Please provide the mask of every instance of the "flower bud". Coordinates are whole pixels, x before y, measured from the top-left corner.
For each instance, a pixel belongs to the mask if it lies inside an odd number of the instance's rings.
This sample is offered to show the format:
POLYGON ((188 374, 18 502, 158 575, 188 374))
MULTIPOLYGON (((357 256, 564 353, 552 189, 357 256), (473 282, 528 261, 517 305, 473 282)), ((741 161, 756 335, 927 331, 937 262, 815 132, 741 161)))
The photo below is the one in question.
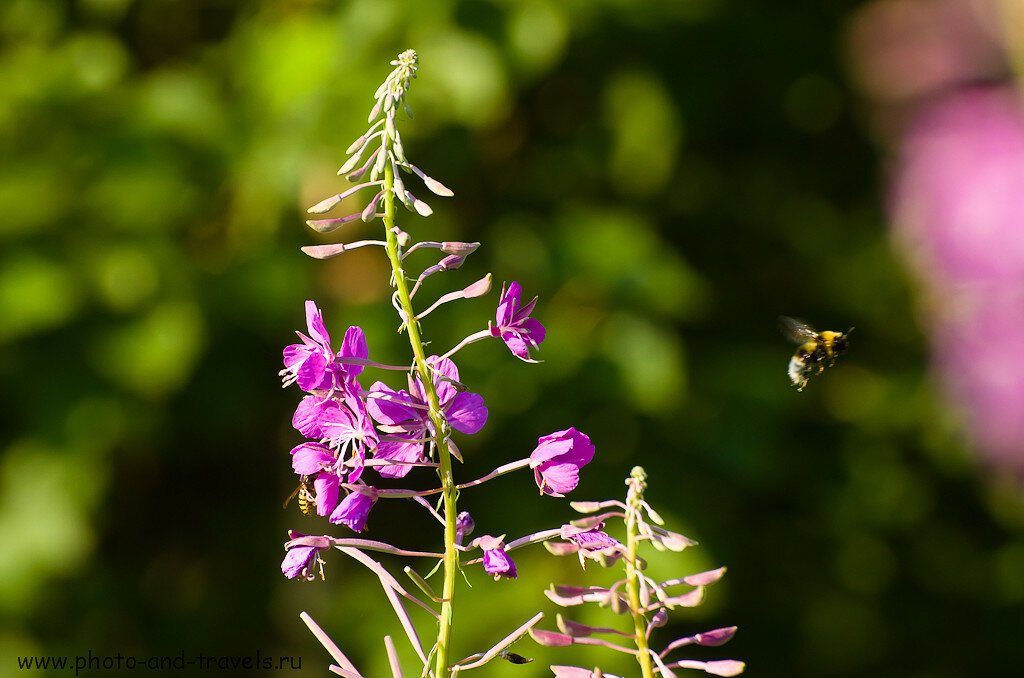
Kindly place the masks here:
POLYGON ((458 514, 456 522, 456 543, 461 545, 463 538, 472 533, 475 527, 475 523, 468 511, 463 511, 458 514))
POLYGON ((465 298, 473 298, 485 295, 491 290, 491 274, 489 273, 481 279, 468 286, 464 290, 464 294, 465 298))
POLYGON ((372 123, 376 119, 380 112, 382 103, 378 98, 378 100, 372 109, 367 119, 367 123, 372 123))
POLYGON ((410 191, 406 190, 403 197, 401 196, 403 203, 411 211, 415 212, 424 217, 430 216, 432 213, 432 208, 426 203, 416 198, 410 191))
POLYGON ((466 261, 464 256, 451 255, 446 257, 439 262, 438 265, 440 271, 448 271, 457 269, 466 261))
POLYGON ((360 218, 361 213, 356 213, 340 218, 313 220, 307 220, 306 224, 319 233, 328 233, 336 229, 342 225, 360 218))
POLYGON ((307 213, 314 214, 322 214, 329 211, 343 199, 344 194, 338 194, 323 200, 312 207, 308 208, 307 213))
POLYGON ((345 243, 338 243, 334 244, 301 247, 302 252, 311 257, 317 259, 327 259, 339 255, 345 251, 345 243))
POLYGON ((383 196, 383 192, 379 192, 374 197, 361 214, 362 221, 368 223, 374 219, 376 215, 376 210, 378 203, 383 196))
POLYGON ((447 254, 466 256, 473 253, 479 248, 480 244, 479 242, 474 243, 454 242, 445 241, 441 243, 441 251, 447 254))

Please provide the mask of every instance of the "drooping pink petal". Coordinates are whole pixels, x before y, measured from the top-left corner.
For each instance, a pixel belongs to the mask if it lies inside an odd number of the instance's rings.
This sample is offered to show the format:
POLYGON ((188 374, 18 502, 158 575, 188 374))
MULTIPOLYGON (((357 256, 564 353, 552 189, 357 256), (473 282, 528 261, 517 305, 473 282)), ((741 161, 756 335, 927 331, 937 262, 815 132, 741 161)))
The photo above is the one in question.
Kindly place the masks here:
POLYGON ((572 463, 549 463, 535 469, 535 478, 540 486, 550 489, 552 496, 563 496, 565 492, 573 491, 579 482, 579 466, 572 463))
MULTIPOLYGON (((420 462, 424 460, 423 453, 423 443, 419 442, 392 440, 383 440, 379 444, 374 454, 374 459, 384 459, 401 462, 420 462)), ((403 478, 415 467, 405 464, 397 464, 395 465, 379 466, 375 467, 382 477, 393 478, 403 478)))
POLYGON ((320 425, 321 418, 325 410, 338 407, 336 401, 312 395, 308 395, 300 402, 293 416, 292 425, 307 438, 319 439, 325 436, 320 425))
MULTIPOLYGON (((339 357, 364 359, 368 359, 369 353, 365 336, 362 330, 357 326, 350 326, 346 332, 342 347, 338 354, 339 357)), ((363 371, 365 366, 353 364, 343 364, 346 375, 350 377, 358 376, 363 371)))
POLYGON ((371 396, 366 399, 366 408, 376 422, 387 425, 393 425, 421 418, 420 410, 414 407, 416 400, 405 391, 395 391, 382 382, 378 381, 372 385, 370 390, 371 396))
POLYGON ((432 365, 434 376, 434 383, 439 402, 443 404, 449 402, 458 392, 453 382, 459 382, 459 372, 456 366, 452 360, 448 358, 438 361, 436 356, 431 356, 427 361, 432 365))
POLYGON ((331 514, 335 508, 337 504, 340 491, 339 478, 332 472, 323 472, 316 477, 313 484, 316 495, 315 499, 318 515, 325 516, 331 514))
POLYGON ((315 302, 311 300, 306 300, 305 306, 307 326, 309 333, 313 340, 322 345, 330 345, 330 337, 325 327, 321 313, 315 302))
POLYGON ((311 546, 295 546, 288 550, 282 562, 281 567, 283 574, 288 578, 293 579, 301 575, 308 570, 317 553, 317 549, 311 546))
POLYGON ((321 471, 324 467, 333 465, 336 460, 332 451, 322 444, 313 442, 305 442, 291 449, 293 470, 297 473, 303 475, 312 475, 321 471))
POLYGON ((372 488, 366 488, 366 491, 354 491, 349 493, 337 506, 331 514, 329 519, 331 523, 345 525, 356 532, 360 532, 365 528, 369 512, 377 498, 377 492, 372 488))
POLYGON ((503 548, 484 551, 483 565, 486 572, 494 576, 496 580, 502 577, 516 579, 517 575, 515 564, 503 548))
POLYGON ((530 456, 530 465, 534 470, 536 482, 543 493, 553 496, 562 496, 576 488, 579 481, 579 469, 593 459, 595 449, 588 436, 571 427, 540 438, 537 446, 530 456))
POLYGON ((446 411, 446 415, 453 428, 465 434, 474 434, 481 430, 487 421, 488 411, 481 396, 477 394, 465 392, 456 395, 451 401, 446 411))

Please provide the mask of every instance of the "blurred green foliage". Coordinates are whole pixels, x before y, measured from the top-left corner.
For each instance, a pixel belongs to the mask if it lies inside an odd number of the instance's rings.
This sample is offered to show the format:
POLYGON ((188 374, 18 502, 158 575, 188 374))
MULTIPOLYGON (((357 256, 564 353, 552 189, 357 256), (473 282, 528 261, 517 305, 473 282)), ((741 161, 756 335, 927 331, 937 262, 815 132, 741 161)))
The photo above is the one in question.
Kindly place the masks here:
MULTIPOLYGON (((0 414, 0 676, 23 654, 135 653, 302 656, 304 672, 323 674, 328 659, 296 617, 307 608, 369 675, 383 675, 381 635, 399 633, 369 575, 340 557, 329 556, 327 584, 286 582, 278 571, 286 528, 322 532, 326 526, 278 508, 295 483, 286 453, 300 438, 289 426, 297 392, 278 389, 280 350, 303 323, 302 301, 317 298, 335 337, 359 323, 382 363, 407 360, 387 298, 386 265, 376 251, 359 250, 325 263, 305 259, 297 247, 321 240, 302 225, 305 207, 338 190, 342 151, 362 130, 373 92, 402 48, 417 48, 421 65, 403 135, 411 159, 457 192, 454 201, 434 200, 435 217, 402 222, 416 237, 483 242, 463 269, 423 288, 427 297, 491 271, 542 297, 536 316, 549 328, 540 366, 521 365, 500 345, 476 345, 459 355, 463 378, 487 399, 492 419, 478 437, 460 440, 468 478, 530 451, 538 436, 573 425, 591 435, 599 451, 578 492, 579 498, 619 497, 632 464, 650 471, 652 503, 701 547, 651 563, 667 575, 725 564, 730 573, 674 631, 677 635, 737 623, 741 632, 726 648, 690 653, 702 659, 738 657, 760 676, 1001 676, 1024 659, 1020 637, 1024 582, 1024 530, 1015 490, 978 475, 951 414, 938 405, 903 271, 890 253, 880 206, 878 158, 857 124, 858 105, 835 55, 853 3, 596 0, 376 0, 234 3, 223 0, 13 0, 0 6, 0 375, 4 384, 0 414), (784 376, 791 348, 774 327, 777 314, 799 315, 824 328, 857 327, 849 355, 799 394, 784 376)), ((495 583, 475 573, 459 613, 459 656, 484 649, 538 609, 554 612, 539 590, 552 581, 579 581, 577 564, 518 553, 519 581, 495 583)), ((462 494, 481 531, 514 536, 569 519, 567 505, 537 496, 526 476, 500 479, 486 495, 462 494)), ((425 322, 433 347, 448 347, 492 317, 493 296, 440 310, 425 322)), ((514 649, 538 663, 490 668, 487 675, 540 675, 550 661, 631 671, 597 654, 551 654, 524 641, 514 649)), ((415 548, 431 546, 405 506, 380 506, 369 520, 374 534, 415 548)), ((353 239, 374 233, 361 223, 344 232, 353 239)))

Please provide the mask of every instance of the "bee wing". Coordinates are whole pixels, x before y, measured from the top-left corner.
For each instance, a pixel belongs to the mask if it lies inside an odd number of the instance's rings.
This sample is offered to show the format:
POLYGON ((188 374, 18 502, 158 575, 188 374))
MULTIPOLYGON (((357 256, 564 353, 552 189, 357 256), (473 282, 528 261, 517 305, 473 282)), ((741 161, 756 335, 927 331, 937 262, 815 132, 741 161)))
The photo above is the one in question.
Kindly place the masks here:
POLYGON ((290 502, 305 488, 307 492, 312 491, 312 480, 307 476, 303 475, 300 479, 300 483, 284 502, 283 508, 287 509, 290 502))
POLYGON ((295 498, 304 485, 300 484, 288 497, 283 504, 283 508, 286 509, 291 501, 295 498))
POLYGON ((818 333, 809 326, 806 322, 785 316, 780 316, 778 321, 780 329, 784 334, 797 344, 803 344, 819 337, 818 333))

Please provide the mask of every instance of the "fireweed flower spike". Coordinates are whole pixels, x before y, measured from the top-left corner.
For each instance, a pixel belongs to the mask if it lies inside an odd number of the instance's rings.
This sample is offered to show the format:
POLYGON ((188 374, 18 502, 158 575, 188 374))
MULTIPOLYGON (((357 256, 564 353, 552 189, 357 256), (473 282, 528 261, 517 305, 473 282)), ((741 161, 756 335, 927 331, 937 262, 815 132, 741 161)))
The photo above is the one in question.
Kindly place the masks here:
MULTIPOLYGON (((368 175, 368 180, 320 202, 307 210, 312 214, 325 214, 348 197, 366 188, 378 189, 362 211, 339 218, 307 221, 310 226, 320 232, 329 232, 348 222, 358 219, 368 222, 388 214, 387 208, 396 198, 411 211, 422 216, 428 216, 433 212, 429 205, 415 196, 402 181, 399 170, 418 176, 428 190, 441 197, 450 197, 454 195, 452 191, 407 160, 397 125, 397 114, 400 106, 411 116, 411 111, 404 100, 411 80, 415 75, 419 59, 414 51, 408 50, 392 63, 396 68, 375 93, 376 103, 368 117, 369 129, 348 147, 349 158, 337 173, 352 182, 359 181, 368 175), (356 168, 366 153, 375 143, 377 147, 370 151, 362 165, 356 168), (383 214, 377 210, 382 204, 386 207, 383 214)), ((307 253, 317 258, 338 254, 352 246, 336 250, 326 249, 332 246, 312 246, 307 253)), ((385 246, 387 242, 372 242, 385 246)))
MULTIPOLYGON (((646 473, 641 467, 635 467, 626 483, 628 487, 626 502, 575 502, 572 507, 584 512, 597 511, 607 506, 624 506, 626 512, 601 514, 607 516, 616 515, 624 519, 626 535, 625 545, 602 532, 603 523, 593 524, 593 519, 580 520, 585 526, 563 526, 561 534, 583 553, 607 553, 614 549, 621 558, 607 559, 606 564, 621 562, 625 570, 624 578, 608 587, 553 586, 546 594, 551 601, 564 607, 595 603, 632 619, 632 633, 592 627, 559 617, 559 632, 531 628, 530 635, 539 643, 550 646, 566 646, 576 644, 597 644, 635 656, 644 678, 651 678, 657 673, 671 676, 673 668, 696 668, 716 676, 736 676, 745 669, 743 662, 732 660, 701 661, 691 660, 668 660, 668 654, 683 646, 693 644, 716 646, 727 642, 735 632, 736 627, 727 627, 672 640, 660 653, 650 649, 650 640, 656 629, 666 626, 669 611, 678 607, 693 607, 703 600, 705 588, 723 576, 724 568, 659 582, 648 576, 638 552, 640 544, 651 537, 652 531, 649 522, 660 523, 661 519, 645 501, 646 473), (631 648, 591 637, 605 632, 631 637, 635 647, 631 648), (691 589, 679 595, 669 594, 668 589, 676 586, 687 586, 691 589)), ((583 668, 563 666, 552 668, 558 676, 585 676, 594 674, 583 668)), ((683 539, 672 542, 674 551, 679 551, 695 542, 683 539)), ((575 549, 549 549, 558 556, 570 553, 575 549)))
MULTIPOLYGON (((317 515, 360 534, 368 529, 368 515, 377 501, 404 499, 442 527, 442 547, 433 552, 406 549, 360 535, 315 537, 292 532, 281 567, 286 577, 308 579, 323 573, 323 551, 333 548, 372 571, 421 665, 403 675, 446 677, 499 658, 518 663, 526 657, 506 649, 528 632, 545 644, 612 644, 585 637, 534 628, 544 614, 537 613, 487 650, 456 661, 452 654, 460 574, 475 564, 508 587, 518 574, 510 553, 542 542, 554 554, 578 554, 604 564, 626 563, 626 576, 611 587, 557 588, 548 594, 552 601, 566 606, 598 601, 633 619, 634 631, 616 633, 633 639, 646 678, 653 678, 652 667, 668 677, 673 666, 698 667, 720 675, 733 675, 739 662, 668 662, 667 653, 688 644, 719 644, 732 632, 711 632, 679 638, 657 654, 647 648, 648 637, 665 623, 669 608, 697 604, 705 588, 724 574, 722 569, 658 582, 641 572, 637 545, 648 540, 658 549, 679 550, 693 543, 658 526, 661 520, 643 501, 587 502, 573 506, 588 515, 564 527, 549 527, 505 542, 503 537, 483 536, 462 547, 473 527, 472 517, 458 509, 458 499, 494 477, 530 468, 542 494, 557 498, 577 488, 581 470, 596 453, 589 437, 571 427, 540 438, 533 453, 515 461, 498 461, 492 473, 465 483, 455 480, 462 457, 452 438, 479 432, 489 418, 483 397, 464 384, 451 356, 464 345, 489 338, 499 338, 514 356, 529 363, 546 335, 542 325, 530 317, 538 300, 522 303, 522 287, 514 281, 503 287, 493 321, 440 357, 428 355, 421 324, 434 307, 489 293, 491 273, 466 287, 463 281, 437 293, 436 302, 413 306, 413 293, 461 275, 460 266, 480 243, 415 241, 415 227, 398 221, 398 202, 411 211, 410 221, 432 214, 432 207, 412 193, 420 183, 435 196, 451 197, 453 192, 409 161, 399 129, 399 112, 411 113, 405 99, 419 63, 415 52, 409 49, 392 62, 394 69, 375 93, 367 129, 346 151, 348 158, 338 172, 354 185, 318 203, 308 211, 326 216, 307 222, 318 233, 328 233, 350 222, 382 220, 380 239, 306 246, 303 251, 314 259, 328 258, 361 246, 381 246, 390 266, 391 303, 398 315, 398 332, 407 337, 412 357, 401 367, 370 362, 367 341, 359 327, 349 327, 336 354, 317 304, 306 302, 306 333, 284 351, 283 381, 305 391, 291 419, 295 429, 308 439, 292 449, 292 468, 301 479, 300 507, 306 512, 313 501, 317 515), (405 572, 427 599, 416 598, 369 552, 381 552, 425 562, 423 572, 406 566, 405 572), (406 607, 410 603, 429 611, 437 637, 425 647, 406 607), (364 376, 377 369, 406 371, 405 389, 364 376), (351 214, 331 218, 325 214, 357 195, 367 201, 351 214), (604 528, 625 517, 628 537, 623 543, 604 528), (443 255, 422 263, 409 256, 417 250, 439 249, 443 255), (373 382, 367 391, 358 380, 373 382), (441 581, 426 582, 436 572, 441 581), (677 594, 672 586, 691 589, 677 594)), ((362 675, 308 616, 303 618, 338 664, 336 673, 355 677, 362 675)), ((389 637, 386 644, 393 675, 404 674, 389 637)), ((559 675, 591 675, 560 667, 551 667, 559 675)), ((604 633, 604 629, 586 627, 586 634, 604 633)))

